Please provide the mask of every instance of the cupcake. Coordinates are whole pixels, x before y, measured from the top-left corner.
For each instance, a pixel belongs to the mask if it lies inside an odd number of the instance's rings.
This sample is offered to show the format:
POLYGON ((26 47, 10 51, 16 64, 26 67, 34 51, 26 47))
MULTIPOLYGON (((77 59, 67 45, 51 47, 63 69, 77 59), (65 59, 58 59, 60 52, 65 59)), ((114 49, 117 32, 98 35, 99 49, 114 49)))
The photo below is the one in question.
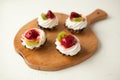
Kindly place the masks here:
POLYGON ((83 17, 82 15, 75 12, 71 12, 70 16, 66 19, 65 25, 67 28, 69 30, 74 33, 77 32, 77 33, 81 31, 86 27, 87 27, 87 21, 86 17, 83 17))
POLYGON ((23 33, 21 37, 22 45, 29 49, 32 49, 37 48, 44 44, 46 40, 46 36, 44 31, 40 29, 36 28, 32 28, 28 30, 27 30, 23 33))
POLYGON ((41 28, 48 29, 52 29, 58 25, 58 19, 56 15, 55 17, 55 14, 50 10, 48 10, 47 14, 43 13, 41 13, 41 14, 38 18, 38 24, 41 28))
POLYGON ((79 54, 79 52, 81 49, 80 43, 79 39, 75 36, 70 34, 67 34, 67 33, 63 31, 59 33, 56 40, 55 45, 56 43, 56 48, 60 53, 71 56, 76 55, 78 52, 79 54))

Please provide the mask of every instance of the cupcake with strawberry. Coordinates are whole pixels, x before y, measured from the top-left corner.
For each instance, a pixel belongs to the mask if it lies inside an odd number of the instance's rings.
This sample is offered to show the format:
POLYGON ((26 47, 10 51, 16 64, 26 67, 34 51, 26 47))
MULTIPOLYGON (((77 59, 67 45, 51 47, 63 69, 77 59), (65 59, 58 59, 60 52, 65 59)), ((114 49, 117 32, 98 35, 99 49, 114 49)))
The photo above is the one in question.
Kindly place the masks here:
POLYGON ((47 10, 49 11, 45 14, 46 13, 41 13, 41 14, 38 18, 38 25, 43 28, 46 29, 52 29, 58 25, 58 19, 56 15, 50 10, 47 10))
POLYGON ((84 29, 87 25, 87 21, 86 17, 83 17, 82 15, 75 12, 71 12, 70 16, 66 19, 65 25, 70 31, 74 33, 77 32, 78 33, 84 29))
POLYGON ((37 48, 44 44, 46 40, 46 36, 44 31, 40 29, 36 28, 33 28, 26 30, 22 35, 21 37, 22 45, 29 49, 32 49, 37 48))
POLYGON ((75 36, 70 34, 67 34, 67 33, 63 31, 59 33, 56 40, 55 45, 56 43, 56 48, 60 53, 71 56, 76 55, 78 52, 79 54, 79 52, 81 49, 80 43, 79 39, 75 36))

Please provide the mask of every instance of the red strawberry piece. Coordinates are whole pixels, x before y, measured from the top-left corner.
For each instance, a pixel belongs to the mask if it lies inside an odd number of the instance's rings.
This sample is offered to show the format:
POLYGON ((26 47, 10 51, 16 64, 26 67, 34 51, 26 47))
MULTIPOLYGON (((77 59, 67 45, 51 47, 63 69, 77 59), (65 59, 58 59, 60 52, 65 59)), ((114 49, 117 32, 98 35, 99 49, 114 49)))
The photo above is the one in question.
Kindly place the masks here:
POLYGON ((49 18, 51 19, 55 18, 55 16, 51 10, 49 10, 46 15, 48 19, 49 18))
POLYGON ((63 39, 62 38, 60 42, 61 44, 62 45, 66 48, 70 48, 71 47, 77 43, 77 41, 72 35, 69 35, 65 36, 63 39))
POLYGON ((39 35, 39 34, 36 30, 32 29, 33 30, 28 31, 25 35, 26 38, 32 40, 36 39, 39 35))
POLYGON ((74 17, 75 18, 81 17, 81 15, 75 12, 71 12, 70 17, 71 21, 74 17))

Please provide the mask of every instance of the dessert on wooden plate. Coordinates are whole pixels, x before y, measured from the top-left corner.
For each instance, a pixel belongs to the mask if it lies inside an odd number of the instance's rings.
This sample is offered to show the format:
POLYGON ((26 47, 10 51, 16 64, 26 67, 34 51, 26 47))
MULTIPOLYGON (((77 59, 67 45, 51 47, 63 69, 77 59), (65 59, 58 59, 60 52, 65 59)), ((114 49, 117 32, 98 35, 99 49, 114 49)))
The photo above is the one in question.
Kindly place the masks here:
POLYGON ((29 29, 23 33, 21 37, 22 45, 26 47, 27 48, 31 49, 38 48, 44 44, 46 40, 46 36, 44 31, 40 29, 34 28, 30 28, 32 29, 29 29))
POLYGON ((75 12, 71 12, 70 16, 68 17, 65 23, 65 25, 67 28, 68 29, 72 32, 74 33, 78 33, 84 29, 86 26, 87 28, 87 21, 86 17, 85 17, 81 14, 75 12))
POLYGON ((73 56, 80 52, 81 48, 80 44, 80 40, 75 36, 71 34, 67 34, 67 33, 63 31, 59 33, 56 40, 55 45, 56 43, 56 49, 61 53, 66 55, 73 56))
MULTIPOLYGON (((55 17, 52 14, 49 10, 46 17, 46 14, 41 14, 42 18, 47 22, 46 20, 49 20, 49 18, 55 19, 56 17, 59 21, 57 22, 59 23, 56 28, 50 27, 52 26, 47 26, 45 22, 45 27, 38 22, 44 22, 41 18, 41 21, 37 18, 31 21, 22 27, 17 33, 14 39, 14 45, 15 49, 23 58, 28 66, 34 69, 49 71, 53 71, 62 69, 67 68, 80 63, 83 61, 84 61, 94 54, 95 50, 97 49, 98 41, 98 40, 94 33, 89 26, 94 22, 98 21, 99 20, 104 19, 108 16, 107 15, 103 10, 97 9, 95 11, 84 18, 84 17, 76 13, 71 13, 71 20, 73 20, 73 22, 86 22, 87 19, 87 24, 86 28, 85 26, 81 28, 75 29, 74 35, 69 29, 68 30, 65 26, 66 22, 69 25, 67 22, 67 19, 69 19, 69 15, 61 13, 54 13, 55 17), (79 30, 77 34, 76 31, 77 30, 82 29, 85 28, 82 32, 79 33, 79 30), (48 17, 49 13, 52 17, 48 17), (49 29, 53 29, 53 30, 47 30, 49 29), (47 40, 45 44, 45 42, 46 38, 47 40), (36 48, 36 47, 40 47, 41 48, 36 48), (47 29, 42 29, 45 28, 47 29), (70 53, 69 51, 70 49, 70 53), (42 45, 44 46, 41 46, 42 45), (33 50, 30 50, 31 49, 33 50), (66 50, 63 50, 64 49, 66 50), (66 55, 63 55, 64 54, 66 55)), ((86 26, 86 23, 85 24, 86 26)))
POLYGON ((58 24, 58 19, 56 15, 50 10, 47 10, 49 11, 45 14, 46 13, 41 13, 41 14, 38 18, 38 25, 43 28, 46 29, 51 29, 55 28, 58 24))

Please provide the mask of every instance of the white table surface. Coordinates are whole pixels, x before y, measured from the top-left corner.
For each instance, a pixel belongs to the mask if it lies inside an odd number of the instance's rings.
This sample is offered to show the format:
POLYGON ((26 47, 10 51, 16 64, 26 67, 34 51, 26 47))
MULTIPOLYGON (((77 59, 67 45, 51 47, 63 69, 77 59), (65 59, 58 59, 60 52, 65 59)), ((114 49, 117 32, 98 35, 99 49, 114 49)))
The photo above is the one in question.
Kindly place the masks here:
POLYGON ((120 42, 120 0, 0 0, 0 80, 120 80, 120 46, 119 48, 120 42), (25 24, 40 15, 40 12, 46 12, 47 10, 51 10, 55 12, 59 12, 68 14, 72 11, 80 12, 81 13, 85 15, 87 15, 93 11, 99 8, 104 10, 108 13, 109 17, 106 20, 100 21, 92 25, 91 24, 91 28, 94 32, 98 38, 99 42, 98 48, 94 55, 82 63, 72 67, 58 71, 48 71, 50 72, 44 71, 40 71, 29 68, 25 63, 23 59, 20 55, 18 55, 14 49, 13 42, 15 36, 18 30, 25 24))

